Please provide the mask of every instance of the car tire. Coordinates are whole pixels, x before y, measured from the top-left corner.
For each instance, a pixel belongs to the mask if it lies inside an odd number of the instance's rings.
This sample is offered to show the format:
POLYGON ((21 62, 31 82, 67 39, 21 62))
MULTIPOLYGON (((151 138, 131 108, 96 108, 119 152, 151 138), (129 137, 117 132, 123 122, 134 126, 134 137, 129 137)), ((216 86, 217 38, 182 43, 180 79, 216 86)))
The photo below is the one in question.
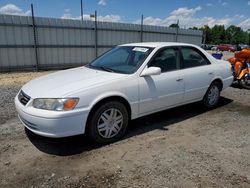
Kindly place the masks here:
POLYGON ((204 97, 203 98, 203 104, 206 108, 210 109, 216 107, 218 103, 220 98, 221 84, 217 82, 213 82, 208 89, 204 97))
POLYGON ((90 115, 90 117, 88 123, 88 135, 89 135, 91 139, 100 144, 106 144, 114 142, 120 139, 120 138, 124 136, 128 123, 129 119, 128 112, 125 106, 121 103, 117 101, 110 101, 103 104, 94 110, 90 115))

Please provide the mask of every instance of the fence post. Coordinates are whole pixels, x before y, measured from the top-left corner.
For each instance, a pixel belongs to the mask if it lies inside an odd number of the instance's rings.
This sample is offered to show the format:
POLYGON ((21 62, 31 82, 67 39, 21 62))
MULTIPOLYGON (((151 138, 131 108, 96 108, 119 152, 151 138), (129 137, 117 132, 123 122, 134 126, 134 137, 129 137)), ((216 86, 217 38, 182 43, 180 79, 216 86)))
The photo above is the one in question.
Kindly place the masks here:
POLYGON ((203 30, 203 44, 206 44, 206 34, 203 30))
POLYGON ((99 56, 98 55, 98 45, 97 47, 98 43, 98 39, 97 26, 97 11, 95 11, 95 57, 99 56))
POLYGON ((140 41, 143 42, 143 18, 144 20, 143 15, 142 13, 141 18, 141 28, 140 35, 141 33, 140 37, 140 41))
POLYGON ((82 0, 81 1, 81 20, 83 23, 83 4, 82 0))
POLYGON ((31 4, 32 20, 33 33, 34 43, 35 55, 36 67, 36 71, 40 70, 39 69, 38 53, 37 40, 37 35, 35 21, 34 15, 33 4, 31 4))
POLYGON ((178 38, 179 30, 179 20, 177 20, 176 31, 176 40, 175 38, 176 42, 178 42, 178 38))

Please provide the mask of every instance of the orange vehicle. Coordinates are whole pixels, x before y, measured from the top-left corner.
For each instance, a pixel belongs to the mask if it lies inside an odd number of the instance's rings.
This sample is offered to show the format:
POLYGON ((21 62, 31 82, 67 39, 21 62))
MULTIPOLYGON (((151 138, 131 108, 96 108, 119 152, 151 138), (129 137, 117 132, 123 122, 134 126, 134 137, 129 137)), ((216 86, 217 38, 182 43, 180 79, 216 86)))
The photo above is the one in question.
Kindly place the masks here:
POLYGON ((234 75, 235 80, 237 80, 241 86, 245 88, 250 89, 250 49, 244 49, 234 55, 236 56, 228 59, 228 60, 232 65, 232 67, 234 75))

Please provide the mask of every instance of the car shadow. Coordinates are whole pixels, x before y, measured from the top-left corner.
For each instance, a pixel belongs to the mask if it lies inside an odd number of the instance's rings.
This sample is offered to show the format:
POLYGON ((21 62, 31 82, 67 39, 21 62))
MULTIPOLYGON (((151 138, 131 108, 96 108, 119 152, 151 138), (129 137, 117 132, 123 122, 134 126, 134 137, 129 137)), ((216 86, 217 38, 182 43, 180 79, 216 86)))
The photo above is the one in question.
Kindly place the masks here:
MULTIPOLYGON (((202 104, 198 102, 199 103, 194 103, 174 108, 156 113, 131 121, 129 125, 125 137, 121 140, 124 140, 134 136, 146 133, 156 129, 159 129, 163 131, 167 131, 169 126, 204 113, 208 111, 204 108, 202 104)), ((45 153, 60 156, 68 156, 78 154, 95 149, 104 146, 95 143, 91 140, 85 135, 79 135, 70 137, 62 138, 49 138, 40 136, 33 133, 27 129, 24 129, 31 143, 39 150, 45 153)), ((227 98, 221 97, 220 101, 217 108, 222 107, 232 102, 232 100, 227 98)))
POLYGON ((239 89, 245 89, 237 82, 233 82, 231 85, 231 87, 239 89))

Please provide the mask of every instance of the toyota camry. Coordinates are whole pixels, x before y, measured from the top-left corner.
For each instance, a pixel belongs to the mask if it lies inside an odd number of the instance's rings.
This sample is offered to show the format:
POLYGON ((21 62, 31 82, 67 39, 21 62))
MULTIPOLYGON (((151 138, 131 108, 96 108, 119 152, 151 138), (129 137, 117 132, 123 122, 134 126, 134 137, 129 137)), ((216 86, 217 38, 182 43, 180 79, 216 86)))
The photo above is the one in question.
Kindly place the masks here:
POLYGON ((36 134, 48 137, 64 137, 86 133, 95 141, 101 143, 108 143, 113 142, 119 139, 125 134, 126 128, 130 120, 170 108, 199 101, 207 108, 212 108, 216 106, 219 100, 221 91, 231 85, 233 79, 230 64, 221 60, 216 59, 199 47, 191 44, 162 42, 160 43, 136 43, 120 45, 113 48, 85 66, 56 72, 33 80, 24 85, 18 93, 15 99, 15 103, 19 118, 25 127, 36 134))

